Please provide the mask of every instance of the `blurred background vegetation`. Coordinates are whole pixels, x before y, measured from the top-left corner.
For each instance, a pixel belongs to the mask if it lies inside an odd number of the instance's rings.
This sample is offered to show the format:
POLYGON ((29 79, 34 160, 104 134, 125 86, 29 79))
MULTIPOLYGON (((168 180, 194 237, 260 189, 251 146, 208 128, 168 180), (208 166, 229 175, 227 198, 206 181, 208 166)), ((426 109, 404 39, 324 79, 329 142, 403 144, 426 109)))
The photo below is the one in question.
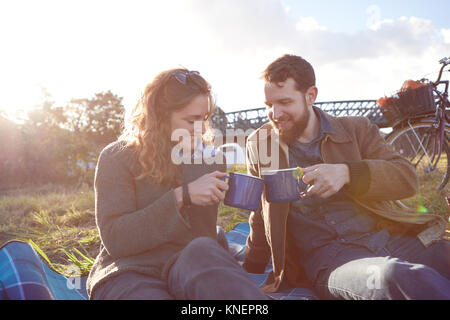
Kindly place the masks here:
POLYGON ((124 116, 124 109, 122 98, 108 91, 95 94, 92 98, 72 99, 66 106, 56 106, 47 92, 41 102, 33 109, 13 120, 8 119, 5 114, 0 113, 0 144, 2 152, 0 154, 0 191, 50 183, 68 185, 87 183, 91 187, 97 156, 104 146, 115 140, 120 135, 122 123, 124 116))

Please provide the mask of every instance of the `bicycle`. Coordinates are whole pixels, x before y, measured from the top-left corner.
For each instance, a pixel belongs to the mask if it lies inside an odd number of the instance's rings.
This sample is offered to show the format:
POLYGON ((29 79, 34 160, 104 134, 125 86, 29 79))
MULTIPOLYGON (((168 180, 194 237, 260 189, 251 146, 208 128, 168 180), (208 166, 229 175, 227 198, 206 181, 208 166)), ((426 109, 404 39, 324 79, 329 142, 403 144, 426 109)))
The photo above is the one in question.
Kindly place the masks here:
POLYGON ((443 71, 450 63, 450 58, 444 58, 439 61, 441 66, 437 80, 433 82, 425 78, 415 82, 421 85, 423 97, 429 94, 428 103, 420 105, 418 97, 411 96, 412 92, 420 89, 410 90, 408 94, 404 91, 398 93, 398 96, 392 98, 391 109, 382 110, 384 115, 390 116, 393 121, 393 131, 385 137, 386 141, 395 148, 398 152, 412 163, 416 169, 419 179, 419 189, 417 195, 411 198, 395 201, 398 206, 421 213, 430 211, 448 213, 448 207, 445 201, 445 197, 450 195, 448 184, 450 176, 449 160, 450 156, 450 104, 448 98, 449 80, 441 80, 443 72, 450 72, 450 70, 443 71), (442 202, 437 203, 429 200, 437 198, 429 194, 437 192, 442 202), (443 86, 445 86, 443 90, 438 90, 443 86))

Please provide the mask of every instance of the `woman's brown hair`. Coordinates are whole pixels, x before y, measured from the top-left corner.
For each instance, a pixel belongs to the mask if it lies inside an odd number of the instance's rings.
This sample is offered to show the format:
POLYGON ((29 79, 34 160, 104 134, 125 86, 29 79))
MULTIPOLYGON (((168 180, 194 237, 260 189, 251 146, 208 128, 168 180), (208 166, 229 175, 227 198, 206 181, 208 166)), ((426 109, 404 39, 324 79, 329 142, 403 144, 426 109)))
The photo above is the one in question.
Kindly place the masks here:
MULTIPOLYGON (((142 168, 142 172, 136 179, 150 178, 153 183, 168 186, 174 186, 180 184, 178 166, 171 161, 171 152, 173 144, 171 140, 171 126, 170 117, 172 112, 183 108, 199 95, 208 95, 210 104, 209 115, 214 112, 215 107, 209 83, 198 73, 182 68, 178 68, 161 72, 146 87, 140 99, 134 108, 125 116, 124 131, 119 139, 125 141, 127 146, 133 146, 135 157, 142 168)), ((204 142, 210 142, 211 137, 210 126, 206 124, 207 131, 204 136, 204 142)))

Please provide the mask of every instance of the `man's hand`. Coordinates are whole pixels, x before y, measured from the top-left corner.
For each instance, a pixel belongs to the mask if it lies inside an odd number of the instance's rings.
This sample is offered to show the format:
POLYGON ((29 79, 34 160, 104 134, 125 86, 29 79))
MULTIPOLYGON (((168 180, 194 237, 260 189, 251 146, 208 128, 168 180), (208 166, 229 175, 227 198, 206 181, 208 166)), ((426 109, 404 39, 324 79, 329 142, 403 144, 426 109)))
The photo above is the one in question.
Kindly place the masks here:
POLYGON ((304 169, 303 182, 307 184, 313 184, 308 189, 303 197, 316 196, 323 198, 327 198, 335 194, 346 184, 350 182, 350 174, 349 167, 345 164, 320 164, 305 168, 304 169))

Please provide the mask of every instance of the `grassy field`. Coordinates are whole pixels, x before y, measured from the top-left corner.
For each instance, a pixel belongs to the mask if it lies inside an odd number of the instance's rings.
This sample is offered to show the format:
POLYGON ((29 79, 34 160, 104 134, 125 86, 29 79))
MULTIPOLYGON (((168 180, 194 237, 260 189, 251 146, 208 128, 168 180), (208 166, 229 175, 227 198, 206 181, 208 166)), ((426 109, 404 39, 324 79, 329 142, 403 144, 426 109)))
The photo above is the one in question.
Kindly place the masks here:
POLYGON ((0 244, 12 239, 30 241, 46 255, 54 268, 63 273, 68 265, 75 264, 84 272, 88 270, 98 252, 99 244, 99 238, 94 219, 94 192, 86 186, 76 190, 53 185, 47 185, 39 188, 33 188, 17 191, 11 191, 7 194, 0 196, 0 244))
MULTIPOLYGON (((46 185, 41 187, 17 190, 12 190, 0 196, 0 245, 13 239, 26 241, 32 243, 35 247, 53 268, 64 274, 68 267, 74 264, 83 272, 87 274, 99 250, 99 235, 95 224, 94 209, 94 193, 92 189, 85 185, 78 189, 71 188, 54 185, 46 185)), ((218 224, 226 230, 230 230, 239 222, 247 221, 249 212, 219 204, 218 224)), ((230 169, 236 171, 245 171, 244 166, 235 166, 230 169)))
MULTIPOLYGON (((94 195, 93 190, 85 185, 78 189, 64 187, 53 185, 48 185, 37 188, 23 189, 0 194, 0 245, 10 240, 15 239, 31 242, 53 268, 64 274, 68 266, 75 265, 86 274, 89 270, 99 250, 99 237, 94 218, 94 195)), ((219 207, 218 224, 226 230, 230 230, 239 222, 247 221, 249 212, 226 206, 221 203, 219 207)), ((231 167, 232 171, 245 171, 244 166, 231 167)), ((442 214, 447 215, 448 211, 442 214)))
MULTIPOLYGON (((430 161, 426 158, 422 156, 421 162, 416 167, 416 171, 419 177, 419 181, 417 194, 414 196, 402 202, 410 208, 414 208, 418 212, 428 212, 448 213, 448 207, 445 200, 445 196, 450 196, 450 183, 448 183, 442 190, 438 191, 438 187, 441 183, 447 171, 447 156, 444 152, 441 156, 440 160, 436 165, 436 169, 429 171, 430 161)), ((411 163, 415 163, 419 162, 417 157, 406 157, 411 163)))

